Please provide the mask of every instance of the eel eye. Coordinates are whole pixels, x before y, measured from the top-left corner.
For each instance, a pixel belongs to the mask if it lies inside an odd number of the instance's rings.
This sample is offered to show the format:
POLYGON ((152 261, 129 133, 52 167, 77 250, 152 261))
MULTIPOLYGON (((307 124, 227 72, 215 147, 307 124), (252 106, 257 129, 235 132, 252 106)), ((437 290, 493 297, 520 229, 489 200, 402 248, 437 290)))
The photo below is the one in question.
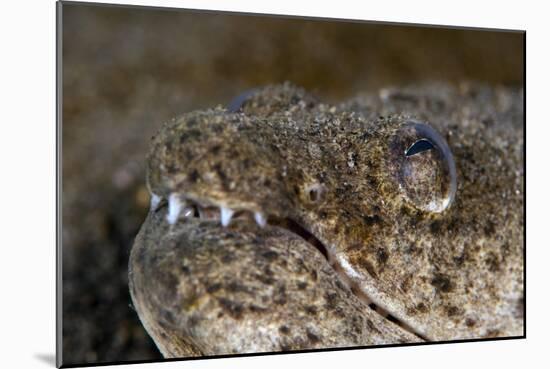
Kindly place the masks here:
POLYGON ((430 150, 435 148, 433 144, 427 139, 424 138, 417 141, 412 145, 405 151, 405 156, 407 157, 415 155, 425 151, 430 150))
POLYGON ((258 92, 258 89, 249 89, 240 94, 232 99, 232 101, 228 104, 227 108, 228 112, 232 113, 236 113, 242 110, 247 101, 254 95, 258 92))
POLYGON ((436 213, 442 212, 450 206, 454 199, 457 187, 456 178, 456 169, 453 156, 444 138, 431 127, 425 124, 411 121, 407 123, 397 131, 390 144, 391 158, 393 165, 395 178, 404 197, 415 207, 420 210, 436 213))

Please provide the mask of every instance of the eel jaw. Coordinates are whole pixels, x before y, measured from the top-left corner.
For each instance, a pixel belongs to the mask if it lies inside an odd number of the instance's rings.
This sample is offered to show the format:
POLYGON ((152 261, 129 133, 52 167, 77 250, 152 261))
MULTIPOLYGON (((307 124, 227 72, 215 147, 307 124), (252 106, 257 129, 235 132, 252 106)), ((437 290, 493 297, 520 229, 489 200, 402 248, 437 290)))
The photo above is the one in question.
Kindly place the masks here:
POLYGON ((224 205, 213 205, 211 201, 202 201, 192 200, 188 196, 174 193, 170 194, 167 200, 158 195, 152 193, 150 211, 155 212, 168 205, 166 220, 173 227, 178 221, 193 218, 218 222, 225 228, 230 226, 231 222, 236 219, 240 221, 253 221, 261 228, 269 226, 281 228, 302 238, 318 250, 324 257, 340 279, 366 306, 394 324, 424 340, 429 341, 428 337, 414 329, 406 322, 398 319, 392 312, 376 303, 371 298, 354 278, 356 273, 344 258, 335 255, 313 234, 297 222, 290 218, 283 218, 270 215, 260 211, 253 211, 246 209, 233 209, 224 205))

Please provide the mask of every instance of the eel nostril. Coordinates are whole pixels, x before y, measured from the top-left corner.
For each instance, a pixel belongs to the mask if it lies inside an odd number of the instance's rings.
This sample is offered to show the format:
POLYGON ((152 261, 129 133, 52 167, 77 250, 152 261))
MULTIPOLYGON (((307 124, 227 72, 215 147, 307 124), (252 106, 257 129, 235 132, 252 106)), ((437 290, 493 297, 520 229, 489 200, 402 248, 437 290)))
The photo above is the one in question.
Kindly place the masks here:
POLYGON ((309 192, 309 197, 312 202, 315 202, 319 201, 320 197, 320 191, 319 193, 318 189, 310 189, 309 192))
POLYGON ((325 190, 323 185, 322 185, 318 183, 311 185, 307 186, 305 190, 307 198, 311 203, 317 203, 321 201, 322 201, 325 190))

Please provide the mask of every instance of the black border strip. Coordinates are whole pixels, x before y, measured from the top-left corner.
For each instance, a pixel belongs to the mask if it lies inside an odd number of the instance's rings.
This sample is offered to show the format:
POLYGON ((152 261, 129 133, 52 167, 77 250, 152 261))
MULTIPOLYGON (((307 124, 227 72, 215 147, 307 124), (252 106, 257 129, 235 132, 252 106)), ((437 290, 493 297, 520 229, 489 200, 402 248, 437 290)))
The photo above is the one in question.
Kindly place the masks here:
POLYGON ((62 55, 62 39, 63 35, 62 18, 62 2, 57 2, 55 7, 56 21, 56 366, 61 368, 63 355, 63 327, 62 323, 63 309, 62 276, 62 239, 61 235, 62 225, 62 208, 61 204, 62 178, 62 113, 63 91, 62 64, 63 60, 62 55))
POLYGON ((524 236, 523 255, 523 281, 524 295, 523 316, 524 320, 523 329, 523 338, 527 338, 526 334, 527 320, 526 306, 527 304, 527 294, 526 289, 527 285, 526 281, 527 273, 526 274, 527 266, 526 267, 527 259, 526 255, 527 241, 527 234, 526 230, 527 218, 527 212, 526 205, 527 207, 526 195, 527 185, 526 181, 527 171, 527 163, 526 154, 527 138, 526 131, 527 127, 526 122, 526 70, 526 51, 527 47, 526 40, 526 32, 524 32, 523 37, 523 145, 524 143, 523 152, 523 159, 524 157, 523 166, 524 170, 523 177, 523 213, 524 225, 523 232, 524 236))

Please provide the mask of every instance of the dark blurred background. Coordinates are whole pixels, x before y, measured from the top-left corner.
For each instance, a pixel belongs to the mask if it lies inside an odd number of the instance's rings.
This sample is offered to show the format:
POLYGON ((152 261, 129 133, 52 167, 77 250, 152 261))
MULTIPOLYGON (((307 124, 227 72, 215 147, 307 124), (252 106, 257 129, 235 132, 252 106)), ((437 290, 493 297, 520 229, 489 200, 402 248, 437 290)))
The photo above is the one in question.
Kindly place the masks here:
POLYGON ((69 3, 62 6, 63 98, 62 145, 63 295, 63 360, 64 364, 157 359, 162 357, 143 329, 131 304, 127 282, 127 264, 132 242, 148 210, 149 198, 144 182, 144 161, 149 141, 162 122, 188 111, 226 104, 243 90, 268 84, 289 81, 306 88, 328 102, 337 102, 358 93, 367 93, 383 87, 442 80, 454 84, 464 81, 477 81, 492 84, 523 85, 523 34, 516 32, 484 31, 276 17, 193 11, 173 11, 141 8, 111 7, 69 3))

